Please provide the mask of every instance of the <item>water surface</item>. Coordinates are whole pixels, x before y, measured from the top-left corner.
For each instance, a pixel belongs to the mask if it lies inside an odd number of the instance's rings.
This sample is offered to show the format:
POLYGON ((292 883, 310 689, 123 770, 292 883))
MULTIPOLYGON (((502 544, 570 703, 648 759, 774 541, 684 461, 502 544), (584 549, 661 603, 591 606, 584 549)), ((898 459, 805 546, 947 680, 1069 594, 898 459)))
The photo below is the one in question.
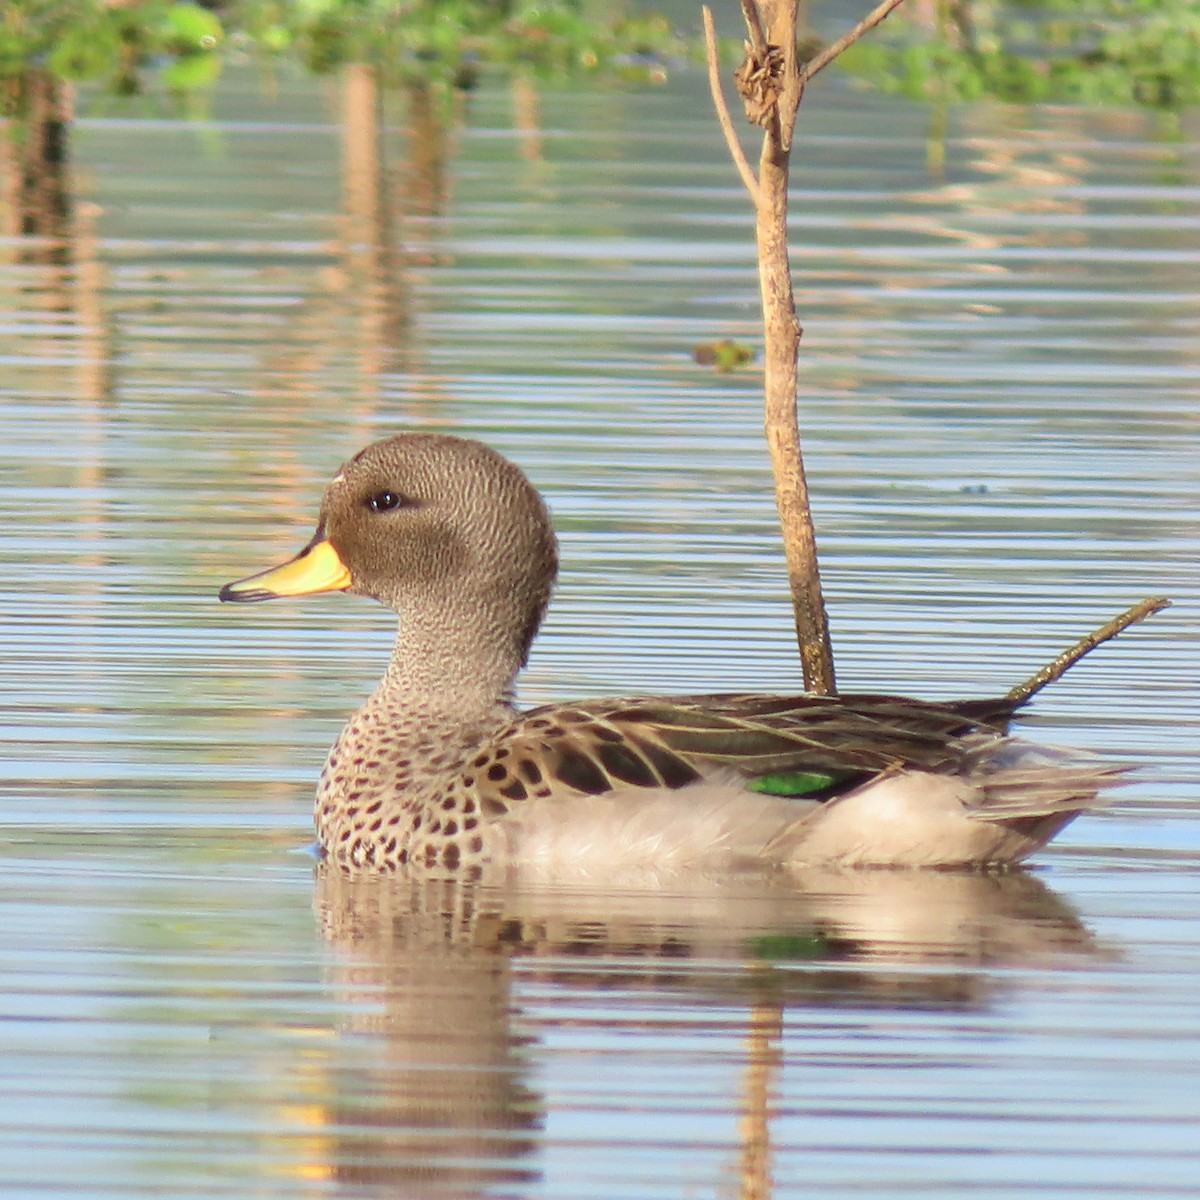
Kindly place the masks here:
POLYGON ((383 665, 392 626, 366 602, 335 596, 241 610, 215 604, 217 586, 290 554, 309 538, 320 486, 342 460, 376 435, 418 426, 483 438, 521 463, 550 501, 563 543, 564 577, 521 691, 528 704, 604 692, 799 687, 753 368, 722 377, 692 363, 695 343, 756 336, 751 217, 709 115, 704 80, 686 71, 661 88, 528 93, 489 83, 444 146, 393 97, 385 105, 380 175, 348 90, 285 76, 270 97, 249 74, 219 93, 211 122, 190 126, 85 108, 71 143, 72 237, 67 250, 13 237, 0 243, 0 426, 7 451, 0 499, 3 870, 0 874, 0 1185, 8 1196, 704 1196, 1186 1196, 1200 1191, 1200 920, 1196 737, 1200 725, 1196 122, 1167 135, 1144 114, 977 106, 948 113, 940 172, 927 110, 831 81, 806 101, 792 225, 805 336, 801 405, 842 687, 944 697, 1001 692, 1134 599, 1164 593, 1177 607, 1096 654, 1036 701, 1027 736, 1125 758, 1141 770, 1110 811, 1078 821, 1016 878, 732 876, 610 894, 314 878, 309 810, 323 751, 383 665))

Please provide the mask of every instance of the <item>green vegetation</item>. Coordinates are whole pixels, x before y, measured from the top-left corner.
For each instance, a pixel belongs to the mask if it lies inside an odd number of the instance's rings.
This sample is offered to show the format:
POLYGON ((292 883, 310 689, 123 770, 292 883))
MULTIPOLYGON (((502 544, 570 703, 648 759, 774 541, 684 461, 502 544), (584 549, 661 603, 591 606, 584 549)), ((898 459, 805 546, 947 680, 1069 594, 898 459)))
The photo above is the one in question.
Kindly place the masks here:
MULTIPOLYGON (((59 81, 91 83, 119 95, 138 94, 153 77, 168 93, 195 94, 214 84, 228 55, 301 62, 317 73, 330 73, 351 62, 374 65, 383 82, 459 90, 471 87, 481 69, 493 65, 551 77, 598 71, 648 77, 662 76, 668 63, 700 56, 698 40, 676 32, 664 16, 595 0, 238 0, 205 6, 169 0, 8 0, 0 26, 0 78, 10 112, 19 106, 21 76, 33 71, 59 81)), ((1190 0, 938 0, 930 23, 928 6, 904 5, 870 37, 847 50, 841 64, 875 85, 924 99, 1104 103, 1179 108, 1200 103, 1200 1, 1190 0)))
POLYGON ((902 8, 869 39, 855 45, 841 58, 844 66, 875 84, 916 98, 967 101, 988 97, 1016 103, 1045 102, 1134 105, 1177 110, 1200 103, 1200 4, 1192 0, 965 0, 938 0, 934 27, 918 24, 917 10, 902 8))
POLYGON ((528 0, 442 0, 436 3, 393 0, 246 0, 228 7, 229 20, 245 40, 262 52, 298 55, 314 72, 325 73, 352 61, 374 64, 390 82, 440 82, 469 87, 481 65, 492 64, 523 68, 547 75, 564 75, 583 70, 646 68, 687 51, 687 43, 675 35, 668 21, 659 15, 626 16, 611 5, 591 5, 563 0, 533 3, 528 0))
POLYGON ((0 79, 8 82, 10 108, 15 94, 12 82, 33 69, 61 81, 94 83, 123 96, 140 92, 152 74, 172 93, 194 92, 215 83, 225 56, 232 54, 270 60, 290 57, 323 75, 351 62, 375 65, 384 83, 470 88, 482 66, 498 65, 550 76, 602 70, 653 76, 670 60, 696 52, 697 45, 675 33, 667 19, 656 14, 625 15, 609 5, 567 0, 242 0, 213 6, 152 0, 116 5, 100 0, 9 0, 0 29, 0 79))
POLYGON ((143 75, 151 67, 161 70, 164 86, 175 91, 193 90, 211 84, 219 72, 219 53, 225 37, 221 22, 213 13, 197 5, 153 0, 118 7, 99 0, 8 0, 0 28, 0 77, 8 86, 8 101, 11 108, 17 91, 13 84, 29 71, 41 71, 58 80, 98 83, 118 94, 127 95, 139 92, 143 75))

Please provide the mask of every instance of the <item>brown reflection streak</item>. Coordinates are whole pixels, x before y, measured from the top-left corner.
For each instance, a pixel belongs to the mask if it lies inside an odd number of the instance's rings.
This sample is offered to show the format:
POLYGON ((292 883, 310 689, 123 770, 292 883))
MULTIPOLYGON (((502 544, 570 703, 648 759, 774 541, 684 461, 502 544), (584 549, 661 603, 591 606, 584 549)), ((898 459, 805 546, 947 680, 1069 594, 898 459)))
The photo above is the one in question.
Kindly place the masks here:
MULTIPOLYGON (((29 69, 4 84, 5 108, 9 116, 0 139, 0 190, 3 196, 3 233, 12 239, 14 266, 31 268, 29 286, 17 285, 17 305, 35 313, 57 315, 45 336, 44 354, 49 362, 73 352, 77 367, 75 388, 65 385, 63 390, 74 394, 76 423, 66 467, 74 490, 69 519, 76 527, 80 550, 76 558, 77 584, 73 602, 63 607, 68 622, 92 626, 99 624, 97 599, 103 591, 106 560, 106 438, 109 407, 113 392, 110 322, 104 308, 105 275, 96 228, 102 208, 76 194, 82 187, 70 168, 69 144, 73 108, 71 88, 46 72, 29 69)), ((102 668, 84 644, 77 659, 77 712, 96 711, 87 700, 102 668)))
MULTIPOLYGON (((75 266, 75 307, 80 327, 78 388, 89 429, 94 428, 100 408, 111 401, 114 388, 112 375, 111 328, 103 304, 106 275, 96 226, 103 210, 97 203, 78 199, 75 206, 73 247, 75 266)), ((81 464, 81 470, 86 471, 85 486, 99 486, 99 462, 94 460, 89 464, 81 464)))
POLYGON ((440 398, 436 382, 420 369, 414 346, 416 329, 410 265, 442 262, 429 243, 430 222, 420 221, 407 227, 409 238, 425 238, 425 245, 400 245, 396 230, 404 223, 404 216, 441 217, 447 203, 447 160, 451 151, 449 118, 423 85, 410 85, 404 93, 409 115, 408 161, 402 174, 407 185, 397 187, 384 160, 380 119, 382 99, 373 69, 360 65, 348 69, 343 98, 343 157, 346 246, 344 254, 346 283, 360 302, 360 368, 364 376, 377 380, 381 372, 400 372, 420 378, 434 403, 440 398))
POLYGON ((10 235, 45 239, 40 246, 29 248, 35 254, 26 254, 24 261, 61 262, 67 237, 70 204, 67 168, 67 142, 72 109, 70 88, 45 71, 30 68, 5 83, 5 110, 14 118, 7 123, 9 183, 5 189, 8 213, 6 232, 10 235))
POLYGON ((520 156, 528 163, 540 165, 544 163, 544 141, 539 119, 537 91, 532 80, 524 75, 516 74, 512 82, 512 91, 514 122, 517 133, 520 156))
MULTIPOLYGON (((351 340, 337 337, 336 324, 344 314, 353 322, 357 396, 344 421, 347 445, 377 437, 381 426, 391 428, 398 414, 385 404, 384 378, 401 373, 412 399, 407 416, 413 421, 436 418, 444 424, 442 380, 428 372, 420 360, 413 267, 446 266, 447 257, 437 244, 439 221, 449 206, 450 166, 463 100, 457 91, 445 96, 424 84, 408 84, 401 93, 407 110, 405 163, 402 170, 389 170, 387 163, 383 92, 375 68, 358 62, 347 66, 339 82, 339 126, 341 142, 342 210, 332 251, 337 261, 319 274, 316 291, 293 313, 286 345, 274 346, 260 388, 261 398, 278 400, 290 416, 320 399, 338 347, 351 340)), ((514 120, 526 159, 541 165, 541 136, 537 121, 537 94, 527 80, 514 85, 514 120)))
POLYGON ((390 372, 405 374, 422 396, 411 416, 418 419, 433 415, 442 398, 440 383, 418 362, 412 266, 445 265, 445 257, 434 246, 436 221, 424 220, 406 223, 405 217, 439 218, 445 215, 449 191, 448 163, 454 151, 453 136, 462 102, 456 92, 446 101, 426 85, 412 82, 402 90, 407 109, 407 161, 402 172, 388 171, 382 125, 383 97, 374 68, 358 63, 348 68, 343 81, 342 103, 343 225, 339 284, 359 307, 359 370, 373 402, 357 409, 359 441, 374 435, 377 415, 388 421, 392 412, 377 414, 380 376, 390 372), (404 227, 407 241, 402 245, 397 230, 404 227))
POLYGON ((374 69, 364 64, 350 64, 344 73, 342 91, 342 158, 343 212, 341 253, 352 303, 357 309, 359 371, 366 394, 374 393, 387 359, 385 304, 388 296, 390 258, 389 232, 383 195, 382 160, 380 141, 380 99, 374 69))
POLYGON ((397 230, 403 225, 403 203, 419 211, 430 195, 442 196, 446 136, 431 114, 422 118, 422 136, 411 140, 413 161, 403 175, 420 195, 421 204, 393 184, 386 163, 382 92, 375 69, 363 62, 348 65, 339 81, 338 124, 341 147, 341 213, 332 250, 337 262, 319 273, 317 290, 293 315, 288 345, 276 347, 261 393, 280 398, 290 413, 298 410, 298 398, 318 402, 325 387, 320 377, 329 370, 340 345, 352 345, 358 382, 355 401, 346 415, 345 438, 348 446, 372 439, 381 420, 392 420, 392 412, 382 412, 382 379, 389 374, 420 375, 410 262, 429 258, 400 247, 397 230), (337 326, 343 316, 353 325, 353 335, 339 337, 337 326), (423 184, 435 162, 437 181, 427 191, 423 184))
MULTIPOLYGON (((106 437, 114 384, 111 376, 110 327, 105 314, 103 299, 105 273, 95 227, 102 211, 99 205, 77 198, 66 245, 69 254, 74 256, 74 287, 66 301, 74 308, 80 335, 77 350, 78 434, 72 456, 75 463, 76 495, 74 506, 82 550, 78 559, 80 590, 98 601, 103 592, 108 538, 106 437)), ((81 698, 99 684, 105 667, 98 657, 80 655, 78 687, 81 698)), ((67 606, 70 622, 99 626, 102 618, 99 604, 75 603, 67 606)), ((94 711, 92 705, 78 704, 77 711, 94 711)))
POLYGON ((432 89, 426 84, 412 83, 407 87, 408 113, 409 169, 406 175, 405 206, 407 211, 417 216, 434 217, 445 215, 449 197, 449 177, 447 163, 455 148, 451 136, 451 122, 432 89))
POLYGON ((782 1063, 783 1009, 777 998, 757 1001, 751 1011, 747 1047, 747 1065, 744 1078, 742 1115, 739 1125, 741 1148, 739 1171, 739 1200, 767 1200, 772 1193, 770 1120, 769 1103, 777 1088, 776 1084, 782 1063))
MULTIPOLYGON (((456 96, 449 109, 438 106, 427 85, 412 83, 403 90, 407 108, 407 160, 403 185, 395 185, 394 194, 403 213, 423 219, 409 223, 405 260, 410 267, 452 266, 451 257, 438 246, 438 219, 446 214, 449 203, 448 161, 455 151, 453 134, 461 107, 456 96)), ((409 382, 417 397, 409 411, 414 418, 445 420, 441 405, 446 398, 444 380, 426 369, 415 372, 409 382)))

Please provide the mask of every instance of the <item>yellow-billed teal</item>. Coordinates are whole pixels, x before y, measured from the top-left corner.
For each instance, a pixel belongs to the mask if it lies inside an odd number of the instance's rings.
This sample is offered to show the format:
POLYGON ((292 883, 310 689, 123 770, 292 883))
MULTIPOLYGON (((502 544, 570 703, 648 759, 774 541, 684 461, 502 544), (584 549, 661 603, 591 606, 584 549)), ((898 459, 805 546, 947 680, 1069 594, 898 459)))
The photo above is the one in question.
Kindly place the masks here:
POLYGON ((351 717, 328 756, 318 787, 315 818, 323 853, 346 869, 459 868, 489 863, 587 869, 594 878, 631 864, 674 869, 739 863, 959 867, 1014 863, 1036 850, 1118 779, 1122 768, 1031 745, 1005 734, 1015 704, 1007 700, 936 703, 883 695, 793 696, 731 694, 603 699, 545 706, 522 713, 513 706, 513 684, 545 613, 557 571, 556 539, 543 499, 515 465, 477 441, 411 432, 374 443, 343 465, 325 490, 316 535, 288 563, 224 587, 221 600, 250 602, 338 589, 372 597, 400 614, 399 632, 389 668, 367 702, 351 717))

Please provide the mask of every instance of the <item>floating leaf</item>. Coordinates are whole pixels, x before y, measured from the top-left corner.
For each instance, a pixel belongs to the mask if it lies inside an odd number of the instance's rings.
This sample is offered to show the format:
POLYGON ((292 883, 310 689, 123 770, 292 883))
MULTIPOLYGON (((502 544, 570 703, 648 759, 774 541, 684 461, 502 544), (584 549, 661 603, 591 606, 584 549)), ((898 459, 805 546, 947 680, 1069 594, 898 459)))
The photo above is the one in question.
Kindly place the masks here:
POLYGON ((755 349, 748 344, 738 343, 730 339, 722 339, 716 342, 699 344, 693 348, 693 358, 696 363, 703 366, 711 366, 720 372, 728 372, 755 359, 755 349))

